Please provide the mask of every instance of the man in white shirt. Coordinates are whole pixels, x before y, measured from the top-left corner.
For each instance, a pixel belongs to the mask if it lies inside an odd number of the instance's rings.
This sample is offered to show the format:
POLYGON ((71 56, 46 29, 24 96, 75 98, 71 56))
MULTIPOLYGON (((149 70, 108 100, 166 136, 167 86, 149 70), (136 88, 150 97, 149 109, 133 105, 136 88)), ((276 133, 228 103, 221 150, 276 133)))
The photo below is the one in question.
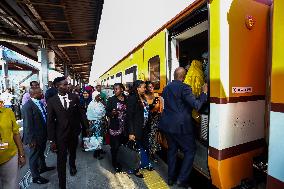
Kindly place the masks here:
POLYGON ((70 175, 73 176, 75 175, 77 171, 75 163, 76 157, 76 150, 78 142, 78 137, 81 131, 81 125, 88 129, 88 123, 85 112, 81 107, 79 102, 79 98, 76 94, 68 93, 68 82, 65 77, 59 77, 54 80, 54 83, 59 93, 48 100, 47 108, 48 112, 47 125, 48 139, 51 144, 51 149, 53 152, 57 152, 57 167, 59 182, 59 187, 62 189, 66 189, 66 169, 67 155, 69 152, 69 165, 70 175))

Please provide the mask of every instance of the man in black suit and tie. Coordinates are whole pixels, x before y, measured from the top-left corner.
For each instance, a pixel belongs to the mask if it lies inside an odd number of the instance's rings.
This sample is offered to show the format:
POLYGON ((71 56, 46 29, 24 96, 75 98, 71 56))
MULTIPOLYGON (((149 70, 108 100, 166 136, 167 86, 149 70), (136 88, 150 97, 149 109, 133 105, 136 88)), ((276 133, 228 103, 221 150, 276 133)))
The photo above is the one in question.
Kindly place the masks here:
POLYGON ((171 185, 177 180, 178 187, 190 188, 187 181, 192 168, 196 147, 192 119, 192 109, 200 110, 202 106, 207 100, 207 93, 208 89, 207 84, 203 86, 203 91, 198 100, 192 93, 191 87, 183 83, 186 75, 186 69, 180 67, 175 70, 174 75, 174 80, 165 87, 162 96, 164 100, 164 109, 160 121, 159 128, 166 133, 166 136, 168 144, 168 184, 171 185), (184 154, 184 157, 181 168, 177 176, 175 172, 178 148, 181 148, 184 154))
POLYGON ((41 173, 55 169, 55 167, 47 167, 46 165, 44 153, 46 148, 47 136, 47 117, 46 110, 43 103, 41 102, 42 94, 42 90, 39 88, 31 88, 29 91, 31 97, 23 107, 22 109, 23 119, 24 136, 23 140, 25 144, 29 146, 29 162, 31 173, 33 178, 33 182, 39 184, 44 184, 49 182, 48 180, 40 176, 41 173))
POLYGON ((75 94, 67 94, 68 90, 68 83, 65 77, 59 77, 54 80, 54 83, 58 91, 58 94, 50 98, 47 105, 48 113, 47 123, 48 133, 48 138, 51 144, 51 149, 53 152, 57 152, 57 167, 59 182, 59 187, 62 189, 66 189, 66 171, 67 153, 69 153, 69 168, 71 176, 74 176, 77 172, 75 163, 76 157, 76 150, 78 142, 78 136, 81 130, 80 123, 88 129, 88 122, 85 114, 83 110, 79 105, 79 97, 75 94))

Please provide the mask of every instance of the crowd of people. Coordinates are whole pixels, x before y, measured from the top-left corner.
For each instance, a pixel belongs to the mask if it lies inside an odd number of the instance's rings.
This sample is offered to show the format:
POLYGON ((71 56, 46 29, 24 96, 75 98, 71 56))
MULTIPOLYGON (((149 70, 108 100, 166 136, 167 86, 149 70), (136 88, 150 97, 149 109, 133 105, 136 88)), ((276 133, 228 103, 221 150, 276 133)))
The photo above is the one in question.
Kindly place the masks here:
MULTIPOLYGON (((207 99, 207 84, 202 89, 202 94, 198 99, 193 95, 190 87, 183 83, 187 71, 182 68, 176 68, 174 76, 174 80, 166 86, 161 96, 154 92, 154 84, 150 81, 135 80, 132 87, 117 83, 113 85, 113 96, 109 97, 102 91, 102 86, 98 84, 94 87, 86 86, 82 89, 71 86, 65 77, 58 77, 53 82, 49 82, 49 88, 44 95, 37 81, 31 81, 29 91, 23 94, 21 110, 23 121, 23 143, 29 147, 28 159, 33 183, 44 184, 50 181, 41 176, 42 173, 57 169, 60 189, 66 188, 66 170, 67 156, 69 156, 69 171, 71 176, 75 176, 77 172, 76 163, 76 150, 79 143, 83 151, 86 151, 85 139, 93 135, 97 140, 98 144, 93 153, 94 158, 99 160, 104 158, 105 152, 101 146, 109 144, 111 148, 111 162, 115 172, 120 172, 123 168, 118 156, 120 146, 130 141, 135 141, 141 148, 145 149, 151 162, 157 162, 157 152, 161 150, 161 146, 156 139, 158 130, 164 133, 167 139, 168 147, 168 185, 176 184, 181 187, 187 188, 189 174, 192 167, 195 151, 195 144, 191 114, 192 109, 199 110, 207 99), (44 153, 48 142, 51 150, 57 154, 57 167, 50 167, 46 165, 44 153), (183 151, 184 155, 183 163, 179 174, 175 173, 176 155, 179 148, 183 151)), ((0 98, 0 188, 7 189, 17 188, 17 181, 18 163, 23 166, 26 160, 19 132, 19 128, 13 112, 3 98, 0 98)), ((143 179, 143 175, 138 168, 132 171, 135 176, 143 179)), ((153 163, 146 168, 150 171, 154 170, 153 163)))

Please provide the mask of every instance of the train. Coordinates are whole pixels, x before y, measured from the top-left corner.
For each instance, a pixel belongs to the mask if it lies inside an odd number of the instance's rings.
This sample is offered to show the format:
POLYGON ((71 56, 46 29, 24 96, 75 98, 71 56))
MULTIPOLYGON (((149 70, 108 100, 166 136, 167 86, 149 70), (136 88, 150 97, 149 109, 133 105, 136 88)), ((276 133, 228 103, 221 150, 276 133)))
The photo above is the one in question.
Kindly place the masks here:
POLYGON ((99 78, 102 85, 110 86, 116 83, 131 83, 137 79, 153 81, 156 92, 161 94, 165 86, 172 81, 175 68, 180 66, 185 67, 192 59, 200 59, 203 55, 207 55, 209 72, 207 81, 209 85, 209 101, 207 111, 201 113, 201 121, 198 126, 197 151, 193 167, 210 180, 215 187, 225 189, 241 186, 244 180, 253 178, 255 174, 255 162, 258 157, 264 157, 266 162, 262 162, 264 169, 267 189, 277 189, 284 188, 284 143, 281 139, 284 135, 284 94, 283 90, 284 72, 284 55, 283 51, 284 43, 284 35, 280 33, 284 30, 284 0, 196 0, 143 41, 116 63, 99 78))

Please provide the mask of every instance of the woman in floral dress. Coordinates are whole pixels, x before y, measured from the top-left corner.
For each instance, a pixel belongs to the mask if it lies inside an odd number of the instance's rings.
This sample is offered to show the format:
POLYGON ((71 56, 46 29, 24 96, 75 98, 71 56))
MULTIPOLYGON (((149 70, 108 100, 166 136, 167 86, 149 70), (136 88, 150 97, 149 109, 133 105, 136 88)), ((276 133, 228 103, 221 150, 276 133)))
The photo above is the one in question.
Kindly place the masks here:
POLYGON ((150 113, 148 123, 148 136, 149 152, 150 158, 151 160, 156 162, 157 160, 155 157, 155 153, 160 150, 161 150, 161 146, 160 145, 157 141, 156 139, 156 135, 158 128, 158 126, 162 109, 162 104, 161 99, 157 93, 154 93, 154 86, 152 82, 151 81, 147 81, 146 84, 146 92, 145 97, 149 105, 150 113))
POLYGON ((99 144, 97 149, 94 152, 94 158, 100 159, 104 159, 103 158, 101 155, 101 149, 103 141, 102 138, 103 132, 103 120, 105 116, 106 112, 104 104, 102 102, 102 98, 100 97, 100 93, 96 91, 94 91, 92 95, 92 99, 93 99, 90 103, 87 109, 87 117, 90 122, 90 128, 94 135, 98 140, 99 144))

